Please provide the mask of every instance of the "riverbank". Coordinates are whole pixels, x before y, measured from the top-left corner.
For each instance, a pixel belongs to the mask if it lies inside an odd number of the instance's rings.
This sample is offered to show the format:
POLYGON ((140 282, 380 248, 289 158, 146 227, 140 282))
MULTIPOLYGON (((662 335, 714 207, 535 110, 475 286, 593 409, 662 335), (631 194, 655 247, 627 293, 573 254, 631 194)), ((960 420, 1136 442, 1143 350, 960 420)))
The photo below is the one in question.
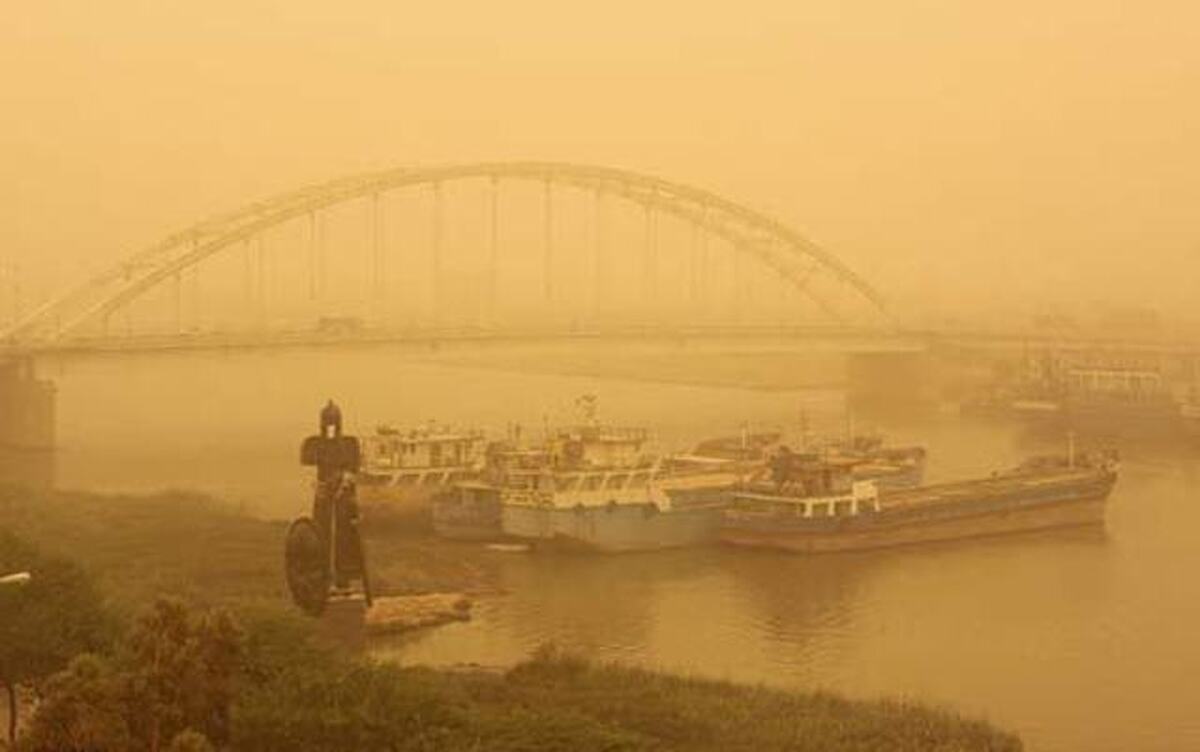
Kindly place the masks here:
POLYGON ((575 752, 708 751, 888 752, 1019 752, 1021 740, 984 722, 964 719, 952 712, 893 701, 850 701, 827 693, 791 692, 662 674, 612 665, 600 665, 547 648, 506 672, 446 671, 379 665, 360 669, 348 677, 313 679, 265 688, 260 698, 248 698, 239 717, 242 743, 262 752, 308 749, 390 749, 523 751, 559 750, 575 752), (350 722, 361 722, 361 732, 348 745, 341 730, 350 722), (328 707, 313 708, 313 697, 328 699, 328 707))
MULTIPOLYGON (((258 519, 203 495, 176 491, 147 495, 116 495, 15 489, 0 487, 0 525, 49 553, 76 560, 90 571, 120 611, 135 609, 166 593, 203 605, 252 606, 289 602, 282 571, 282 550, 287 521, 258 519)), ((367 538, 374 588, 379 595, 394 596, 446 593, 484 594, 496 591, 495 558, 501 555, 476 546, 444 542, 427 535, 410 535, 385 539, 367 538)))
MULTIPOLYGON (((440 670, 399 666, 353 655, 308 663, 298 645, 313 638, 312 622, 297 616, 288 604, 280 570, 284 522, 255 519, 208 498, 186 493, 127 496, 0 489, 0 525, 52 554, 74 559, 95 576, 115 613, 129 621, 164 593, 203 607, 218 606, 243 616, 251 644, 280 672, 275 679, 246 686, 234 700, 234 750, 400 749, 581 750, 983 750, 998 752, 1021 750, 1021 740, 984 722, 962 718, 951 711, 895 701, 851 701, 827 693, 794 692, 662 674, 615 665, 594 664, 548 647, 508 670, 440 670)), ((371 552, 383 593, 496 592, 495 558, 510 555, 418 536, 373 541, 371 552)))

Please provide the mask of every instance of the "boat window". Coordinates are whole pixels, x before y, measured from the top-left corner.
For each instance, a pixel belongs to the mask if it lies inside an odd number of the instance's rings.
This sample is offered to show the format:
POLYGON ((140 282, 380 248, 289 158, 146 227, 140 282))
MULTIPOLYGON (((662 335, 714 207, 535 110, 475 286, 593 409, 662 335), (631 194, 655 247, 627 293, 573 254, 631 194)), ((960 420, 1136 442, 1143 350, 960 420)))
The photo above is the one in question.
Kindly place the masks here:
POLYGON ((558 488, 563 491, 573 491, 577 489, 580 479, 578 476, 561 476, 558 480, 558 488))
POLYGON ((848 500, 846 501, 841 501, 835 502, 833 512, 834 516, 849 516, 852 512, 852 502, 848 500))
POLYGON ((812 511, 811 516, 816 517, 823 517, 829 515, 829 504, 825 502, 811 504, 812 511))
POLYGON ((641 472, 633 475, 630 484, 632 486, 639 486, 646 485, 649 480, 649 473, 641 472))
POLYGON ((417 476, 413 474, 404 474, 406 475, 401 475, 397 478, 396 485, 409 485, 413 484, 417 480, 417 476))
POLYGON ((603 476, 596 474, 588 475, 583 478, 583 490, 596 490, 601 487, 603 476))
POLYGON ((622 487, 629 476, 626 474, 616 474, 609 476, 605 485, 606 489, 618 489, 622 487))

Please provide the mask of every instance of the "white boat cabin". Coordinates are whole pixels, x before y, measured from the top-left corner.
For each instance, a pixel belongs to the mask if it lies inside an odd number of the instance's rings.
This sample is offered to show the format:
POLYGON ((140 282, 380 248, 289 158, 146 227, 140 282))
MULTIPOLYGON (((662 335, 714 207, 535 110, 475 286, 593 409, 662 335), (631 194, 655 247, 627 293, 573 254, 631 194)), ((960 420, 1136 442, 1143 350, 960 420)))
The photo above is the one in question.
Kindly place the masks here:
POLYGON ((770 493, 740 492, 735 494, 730 514, 741 517, 756 517, 760 516, 814 519, 846 517, 852 517, 864 512, 877 512, 881 510, 876 484, 872 481, 854 481, 848 492, 823 496, 787 496, 770 493))
POLYGON ((431 469, 480 467, 484 459, 485 449, 485 439, 482 433, 477 431, 458 431, 433 425, 408 430, 401 430, 386 426, 380 427, 375 434, 364 438, 364 463, 368 472, 388 472, 431 469))
POLYGON ((549 448, 555 467, 586 468, 614 468, 631 467, 647 463, 641 451, 649 436, 644 429, 615 427, 598 425, 587 425, 562 429, 552 436, 549 442, 549 448))

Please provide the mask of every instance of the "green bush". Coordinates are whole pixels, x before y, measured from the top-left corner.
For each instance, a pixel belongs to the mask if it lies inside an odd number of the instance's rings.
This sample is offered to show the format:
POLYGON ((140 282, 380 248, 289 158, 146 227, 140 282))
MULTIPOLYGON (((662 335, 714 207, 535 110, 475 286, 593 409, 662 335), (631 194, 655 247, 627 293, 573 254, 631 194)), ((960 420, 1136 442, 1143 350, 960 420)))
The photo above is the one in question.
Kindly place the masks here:
POLYGON ((39 704, 28 731, 19 748, 25 752, 124 752, 132 748, 133 736, 130 731, 121 679, 106 660, 90 654, 83 654, 76 657, 65 670, 53 676, 44 687, 44 700, 39 704))
MULTIPOLYGON (((7 531, 0 531, 0 572, 29 571, 33 577, 26 585, 0 587, 0 684, 6 691, 13 707, 18 685, 36 684, 54 672, 61 670, 79 653, 104 650, 115 636, 115 624, 91 578, 77 564, 58 558, 45 556, 34 547, 7 531)), ((9 740, 14 739, 17 719, 14 714, 10 719, 9 740)))

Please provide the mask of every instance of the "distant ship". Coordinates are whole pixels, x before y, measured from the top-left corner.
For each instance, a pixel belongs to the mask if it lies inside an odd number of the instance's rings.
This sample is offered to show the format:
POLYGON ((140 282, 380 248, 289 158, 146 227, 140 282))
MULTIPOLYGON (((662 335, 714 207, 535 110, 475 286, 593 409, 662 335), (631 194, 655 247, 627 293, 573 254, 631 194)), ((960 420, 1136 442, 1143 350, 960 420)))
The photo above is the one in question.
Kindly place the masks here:
POLYGON ((963 413, 982 415, 1006 415, 1040 422, 1061 423, 1083 428, 1118 428, 1126 430, 1176 430, 1187 423, 1185 401, 1180 399, 1158 367, 1138 363, 1094 362, 1078 360, 1073 362, 1045 356, 1029 359, 1021 376, 1012 383, 997 385, 963 404, 963 413))
POLYGON ((1116 456, 1105 452, 1082 457, 1036 459, 1014 470, 988 478, 881 492, 873 480, 853 480, 853 460, 818 461, 806 458, 775 466, 771 478, 735 491, 724 517, 721 540, 732 545, 776 548, 808 553, 846 551, 939 541, 1058 527, 1103 523, 1107 499, 1117 479, 1116 456))

